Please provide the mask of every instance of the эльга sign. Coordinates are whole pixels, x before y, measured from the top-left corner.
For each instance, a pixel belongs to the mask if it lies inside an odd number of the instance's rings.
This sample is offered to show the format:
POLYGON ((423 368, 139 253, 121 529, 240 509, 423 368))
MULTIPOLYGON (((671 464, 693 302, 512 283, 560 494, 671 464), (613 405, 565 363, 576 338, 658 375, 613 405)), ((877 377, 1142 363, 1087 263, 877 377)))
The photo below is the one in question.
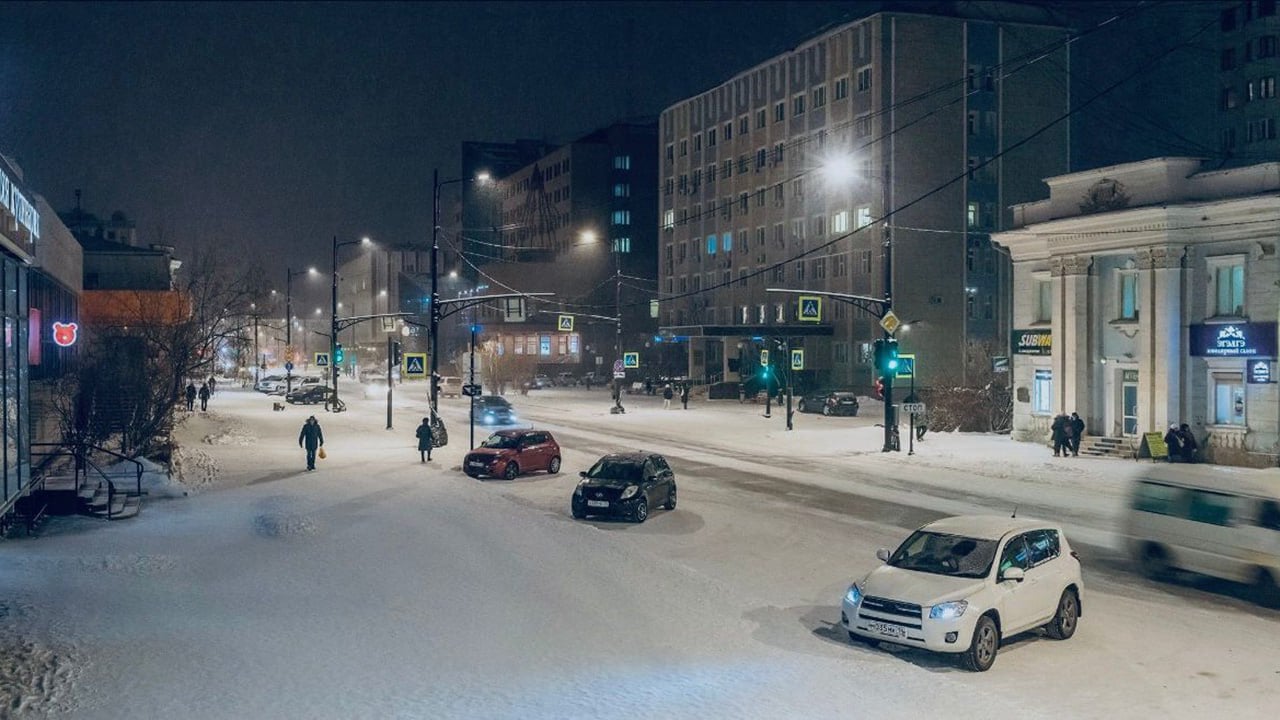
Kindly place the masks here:
POLYGON ((1245 322, 1224 324, 1194 324, 1189 326, 1189 346, 1191 355, 1201 357, 1275 357, 1277 350, 1277 323, 1266 323, 1245 322))

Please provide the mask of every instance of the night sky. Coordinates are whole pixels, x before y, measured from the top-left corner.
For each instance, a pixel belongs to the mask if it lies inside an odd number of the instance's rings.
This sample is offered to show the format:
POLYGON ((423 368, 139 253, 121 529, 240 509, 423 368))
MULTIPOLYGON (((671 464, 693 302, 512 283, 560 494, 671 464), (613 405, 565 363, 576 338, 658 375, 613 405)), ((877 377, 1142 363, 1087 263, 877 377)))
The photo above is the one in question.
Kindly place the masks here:
POLYGON ((209 243, 251 248, 268 265, 327 268, 330 238, 366 235, 389 242, 425 241, 429 237, 431 170, 456 177, 463 140, 507 141, 528 136, 562 142, 624 118, 656 118, 663 108, 793 46, 826 26, 856 18, 867 3, 605 3, 245 4, 5 4, 0 7, 0 150, 22 165, 28 186, 61 211, 74 206, 74 189, 82 188, 84 208, 103 217, 122 209, 137 223, 142 241, 175 244, 181 253, 209 243))

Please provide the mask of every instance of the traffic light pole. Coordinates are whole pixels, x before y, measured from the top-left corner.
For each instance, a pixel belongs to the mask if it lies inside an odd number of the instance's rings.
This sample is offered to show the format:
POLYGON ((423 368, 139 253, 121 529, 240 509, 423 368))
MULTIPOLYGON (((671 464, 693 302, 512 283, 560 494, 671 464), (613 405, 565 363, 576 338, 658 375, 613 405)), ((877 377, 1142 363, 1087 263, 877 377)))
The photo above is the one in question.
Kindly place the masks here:
POLYGON ((393 389, 394 385, 392 376, 395 361, 394 354, 394 340, 392 336, 388 334, 387 357, 387 380, 386 429, 389 430, 393 429, 393 420, 392 416, 393 402, 393 389))

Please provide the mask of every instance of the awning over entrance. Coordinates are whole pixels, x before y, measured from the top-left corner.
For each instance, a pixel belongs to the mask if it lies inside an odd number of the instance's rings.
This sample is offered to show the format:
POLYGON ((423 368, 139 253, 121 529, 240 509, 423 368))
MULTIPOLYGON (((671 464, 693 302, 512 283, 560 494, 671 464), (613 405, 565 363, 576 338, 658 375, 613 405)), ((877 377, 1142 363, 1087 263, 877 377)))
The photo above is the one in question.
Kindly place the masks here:
POLYGON ((663 327, 659 329, 660 336, 666 339, 675 339, 709 337, 829 337, 834 334, 834 328, 828 325, 810 324, 779 324, 777 325, 696 325, 663 327))

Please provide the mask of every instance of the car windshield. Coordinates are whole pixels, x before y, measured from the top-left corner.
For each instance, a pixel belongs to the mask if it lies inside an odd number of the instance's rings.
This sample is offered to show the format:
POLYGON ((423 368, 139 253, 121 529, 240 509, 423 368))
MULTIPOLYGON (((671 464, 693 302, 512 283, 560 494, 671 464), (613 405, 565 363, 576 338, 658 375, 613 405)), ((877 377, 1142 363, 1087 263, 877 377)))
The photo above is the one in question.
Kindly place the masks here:
POLYGON ((889 559, 888 564, 897 568, 958 577, 979 578, 986 577, 990 571, 998 543, 994 541, 919 530, 908 537, 889 559))
POLYGON ((489 397, 480 399, 480 404, 492 409, 510 408, 510 404, 503 398, 489 397))
POLYGON ((587 473, 587 478, 606 480, 619 480, 629 482, 640 482, 642 466, 633 460, 623 460, 616 458, 602 458, 587 473))
POLYGON ((518 436, 503 435, 494 433, 482 443, 482 447, 498 449, 511 449, 518 448, 520 444, 520 440, 518 436))

